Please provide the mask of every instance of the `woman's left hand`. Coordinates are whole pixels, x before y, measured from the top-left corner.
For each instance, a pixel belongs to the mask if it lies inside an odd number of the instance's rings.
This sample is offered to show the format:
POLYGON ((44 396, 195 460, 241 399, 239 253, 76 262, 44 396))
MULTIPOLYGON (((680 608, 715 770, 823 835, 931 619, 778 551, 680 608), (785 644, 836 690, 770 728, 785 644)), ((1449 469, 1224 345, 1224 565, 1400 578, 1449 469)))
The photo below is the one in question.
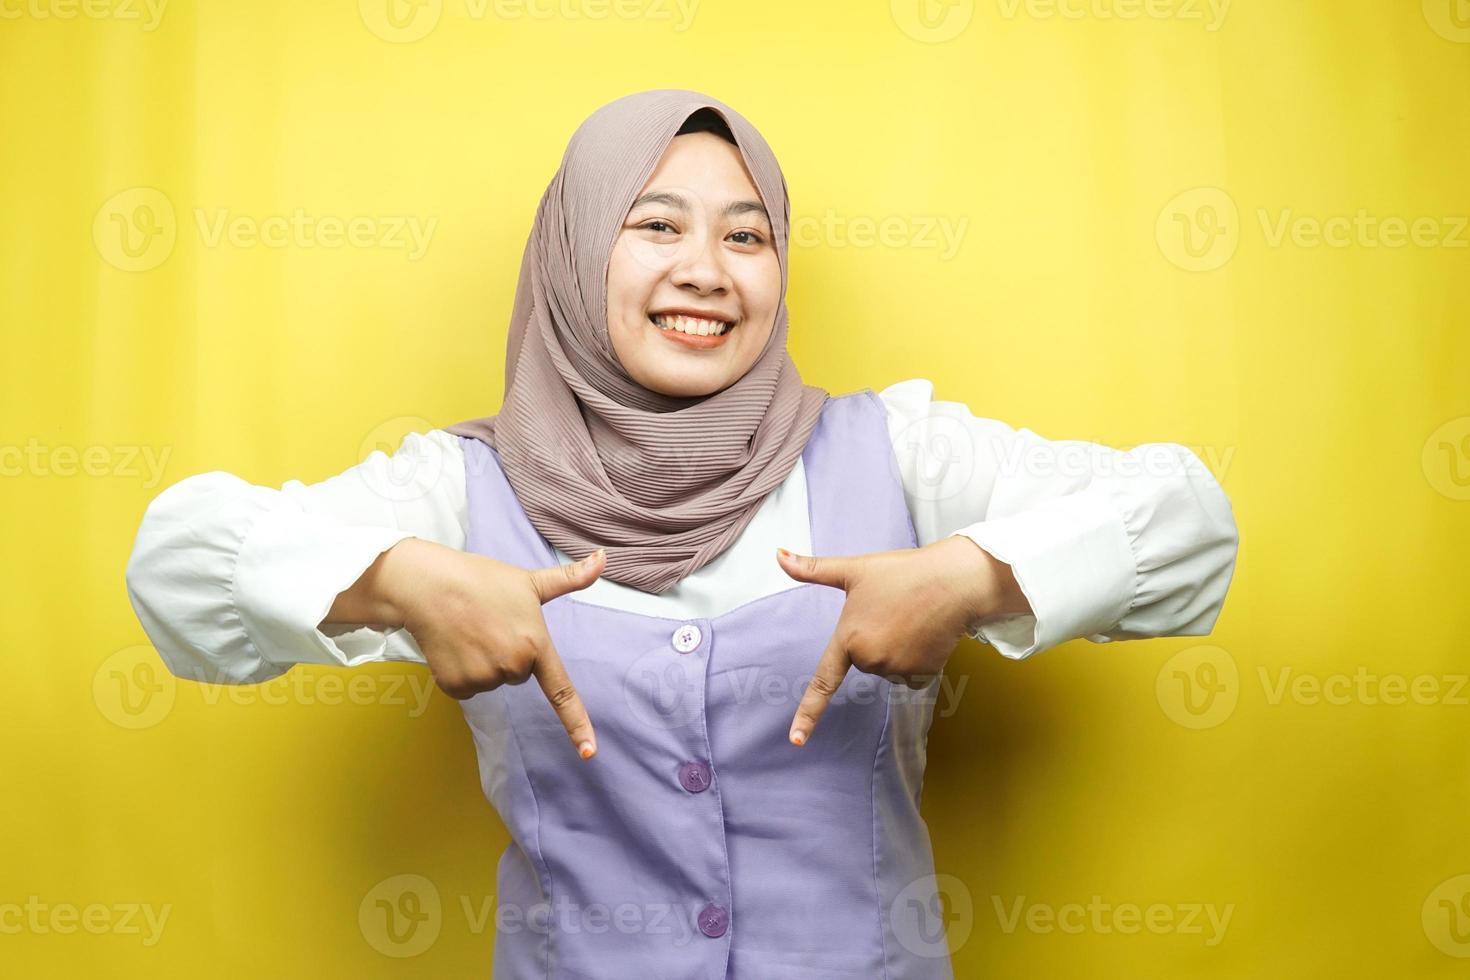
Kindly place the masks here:
POLYGON ((951 535, 923 547, 845 556, 802 556, 778 548, 778 562, 792 579, 842 588, 847 594, 837 625, 798 706, 789 737, 793 744, 803 745, 851 666, 918 690, 941 671, 960 638, 973 627, 1008 615, 1032 612, 1007 563, 997 560, 964 535, 951 535))

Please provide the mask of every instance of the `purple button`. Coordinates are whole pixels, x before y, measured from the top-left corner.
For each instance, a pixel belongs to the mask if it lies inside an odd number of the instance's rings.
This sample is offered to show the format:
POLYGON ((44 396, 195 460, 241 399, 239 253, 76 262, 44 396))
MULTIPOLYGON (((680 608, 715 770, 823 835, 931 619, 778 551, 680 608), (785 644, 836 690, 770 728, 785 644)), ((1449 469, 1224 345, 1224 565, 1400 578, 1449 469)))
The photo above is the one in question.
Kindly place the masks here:
POLYGON ((706 790, 710 784, 710 770, 707 764, 697 761, 683 763, 679 768, 679 780, 682 786, 691 793, 697 793, 706 790))
POLYGON ((727 929, 729 918, 728 910, 723 906, 711 903, 705 906, 698 916, 698 925, 703 934, 711 938, 717 938, 723 935, 727 929))

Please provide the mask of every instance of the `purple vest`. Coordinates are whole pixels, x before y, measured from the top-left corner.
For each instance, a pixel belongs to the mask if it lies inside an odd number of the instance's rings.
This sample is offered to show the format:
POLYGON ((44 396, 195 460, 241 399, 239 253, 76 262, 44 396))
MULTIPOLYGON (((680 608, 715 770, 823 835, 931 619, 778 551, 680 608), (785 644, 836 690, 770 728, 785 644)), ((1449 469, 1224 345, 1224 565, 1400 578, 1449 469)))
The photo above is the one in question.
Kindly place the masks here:
MULTIPOLYGON (((851 668, 806 746, 794 747, 786 739, 796 706, 837 621, 846 594, 835 587, 793 581, 792 587, 709 618, 671 619, 593 605, 570 593, 542 606, 550 634, 598 732, 598 755, 582 761, 534 679, 462 701, 476 744, 483 789, 513 838, 498 862, 494 976, 499 980, 952 980, 928 831, 918 811, 933 698, 851 668)), ((846 555, 917 546, 880 400, 868 389, 829 399, 803 453, 813 554, 846 555)), ((558 564, 551 546, 529 522, 489 446, 463 436, 468 488, 468 550, 528 569, 558 564)))

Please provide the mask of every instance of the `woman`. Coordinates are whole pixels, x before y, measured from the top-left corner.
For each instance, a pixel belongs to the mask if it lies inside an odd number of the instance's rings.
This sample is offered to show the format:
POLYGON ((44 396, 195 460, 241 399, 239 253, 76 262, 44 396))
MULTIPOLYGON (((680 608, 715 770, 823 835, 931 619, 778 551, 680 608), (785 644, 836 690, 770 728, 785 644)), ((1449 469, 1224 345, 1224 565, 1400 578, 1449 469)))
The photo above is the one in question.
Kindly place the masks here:
POLYGON ((926 738, 940 670, 964 633, 1019 658, 1077 636, 1100 640, 1210 632, 1232 575, 1238 537, 1220 486, 1185 448, 1163 443, 1124 453, 1091 444, 1049 442, 937 400, 923 379, 836 397, 803 383, 785 348, 789 205, 780 166, 759 132, 727 105, 696 92, 657 89, 606 104, 579 126, 541 202, 525 253, 510 327, 504 401, 499 414, 406 438, 393 460, 380 453, 323 484, 260 488, 215 471, 173 485, 148 507, 126 575, 135 610, 169 668, 180 677, 227 683, 263 682, 301 663, 425 662, 444 691, 460 699, 476 743, 484 789, 514 838, 498 867, 497 978, 951 977, 920 798, 926 738), (936 486, 915 450, 947 439, 951 469, 936 486), (406 485, 393 467, 418 460, 406 485))

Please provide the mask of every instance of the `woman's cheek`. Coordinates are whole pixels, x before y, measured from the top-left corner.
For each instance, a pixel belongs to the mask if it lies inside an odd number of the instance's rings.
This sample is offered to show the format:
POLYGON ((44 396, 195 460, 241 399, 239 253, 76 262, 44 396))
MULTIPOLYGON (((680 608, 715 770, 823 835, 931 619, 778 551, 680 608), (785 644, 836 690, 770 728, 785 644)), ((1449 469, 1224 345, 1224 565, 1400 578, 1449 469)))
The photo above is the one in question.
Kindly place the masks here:
POLYGON ((645 240, 635 239, 630 241, 625 253, 632 266, 626 272, 631 277, 641 279, 655 279, 667 272, 677 258, 679 248, 673 244, 663 244, 645 240))

